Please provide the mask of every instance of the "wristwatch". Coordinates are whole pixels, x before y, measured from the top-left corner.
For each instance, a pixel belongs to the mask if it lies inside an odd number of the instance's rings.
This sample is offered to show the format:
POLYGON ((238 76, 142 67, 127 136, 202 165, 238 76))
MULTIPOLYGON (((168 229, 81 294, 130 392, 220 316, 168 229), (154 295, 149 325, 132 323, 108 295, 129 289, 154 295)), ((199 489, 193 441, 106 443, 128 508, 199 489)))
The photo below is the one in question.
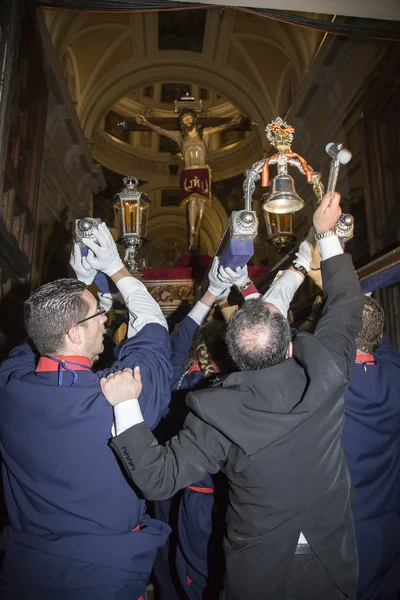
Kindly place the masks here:
POLYGON ((239 286, 238 285, 238 290, 241 292, 246 290, 247 289, 252 285, 253 285, 253 281, 249 280, 243 284, 239 286))
POLYGON ((322 239, 324 239, 328 237, 337 235, 335 229, 329 229, 329 230, 322 232, 315 233, 315 239, 318 241, 322 239))
POLYGON ((308 274, 308 272, 306 268, 298 262, 294 261, 292 264, 292 268, 297 271, 301 273, 306 277, 308 274))

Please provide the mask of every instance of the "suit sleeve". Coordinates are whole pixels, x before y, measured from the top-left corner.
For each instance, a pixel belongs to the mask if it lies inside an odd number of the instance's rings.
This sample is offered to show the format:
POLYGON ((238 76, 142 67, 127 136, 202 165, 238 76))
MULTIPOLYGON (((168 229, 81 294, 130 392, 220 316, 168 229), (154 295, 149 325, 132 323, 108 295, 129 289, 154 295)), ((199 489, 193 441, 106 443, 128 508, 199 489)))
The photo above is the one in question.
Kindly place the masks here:
POLYGON ((321 268, 323 284, 323 288, 327 298, 322 315, 314 333, 327 348, 345 377, 349 379, 355 359, 356 351, 355 339, 361 328, 362 323, 363 297, 360 286, 351 258, 350 254, 341 254, 328 259, 321 262, 321 268))
POLYGON ((159 444, 145 423, 141 423, 132 427, 110 441, 111 446, 123 464, 129 476, 147 499, 152 500, 161 500, 171 497, 179 490, 193 483, 201 480, 207 473, 214 474, 218 472, 225 461, 231 442, 218 431, 190 412, 185 422, 184 428, 164 446, 159 444))

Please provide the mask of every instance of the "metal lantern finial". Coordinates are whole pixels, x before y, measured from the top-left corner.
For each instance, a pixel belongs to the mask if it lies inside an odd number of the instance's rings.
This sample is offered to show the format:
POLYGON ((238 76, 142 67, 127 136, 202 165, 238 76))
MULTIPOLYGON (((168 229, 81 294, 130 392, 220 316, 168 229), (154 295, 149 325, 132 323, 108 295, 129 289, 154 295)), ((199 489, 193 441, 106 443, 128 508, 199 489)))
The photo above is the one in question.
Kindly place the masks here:
POLYGON ((137 178, 132 176, 128 176, 123 178, 123 182, 125 186, 125 187, 122 191, 122 193, 131 193, 139 191, 137 189, 139 185, 139 182, 137 178))
POLYGON ((118 241, 126 248, 125 259, 131 272, 139 271, 139 266, 136 259, 137 252, 140 246, 147 241, 146 239, 150 201, 147 195, 138 189, 139 183, 138 179, 130 175, 122 179, 125 187, 116 196, 116 201, 114 204, 116 223, 120 235, 118 241))

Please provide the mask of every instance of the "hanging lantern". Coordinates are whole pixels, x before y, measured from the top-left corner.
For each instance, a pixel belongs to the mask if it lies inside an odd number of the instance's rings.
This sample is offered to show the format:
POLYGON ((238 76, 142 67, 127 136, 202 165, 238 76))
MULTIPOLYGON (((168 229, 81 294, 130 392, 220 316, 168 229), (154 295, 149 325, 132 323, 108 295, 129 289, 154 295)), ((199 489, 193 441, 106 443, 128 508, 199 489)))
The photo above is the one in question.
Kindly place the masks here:
POLYGON ((137 189, 139 184, 138 180, 132 176, 128 176, 123 179, 125 187, 121 192, 116 195, 116 200, 114 207, 115 220, 119 235, 118 242, 126 248, 125 257, 125 261, 132 272, 138 271, 139 268, 136 259, 137 252, 140 246, 147 241, 146 237, 147 233, 149 207, 150 201, 147 195, 137 189))
POLYGON ((268 209, 268 196, 266 195, 266 197, 262 205, 265 220, 267 229, 268 241, 275 246, 279 253, 288 249, 296 240, 294 233, 294 212, 280 213, 270 212, 268 209))

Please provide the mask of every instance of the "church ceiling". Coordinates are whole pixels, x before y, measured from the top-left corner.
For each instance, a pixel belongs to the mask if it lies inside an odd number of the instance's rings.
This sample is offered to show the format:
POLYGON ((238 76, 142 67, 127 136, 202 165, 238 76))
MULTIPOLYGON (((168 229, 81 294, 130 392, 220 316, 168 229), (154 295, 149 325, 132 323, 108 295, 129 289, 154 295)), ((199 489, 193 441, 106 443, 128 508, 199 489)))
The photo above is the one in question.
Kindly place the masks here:
POLYGON ((123 117, 131 117, 144 110, 147 117, 166 115, 173 117, 173 101, 185 90, 204 98, 204 110, 207 115, 229 117, 241 113, 260 125, 245 135, 220 135, 211 142, 210 155, 214 178, 225 179, 241 172, 265 147, 264 127, 269 121, 288 109, 292 98, 310 64, 322 38, 322 34, 231 10, 200 9, 185 11, 150 13, 75 13, 59 11, 45 11, 47 24, 65 73, 86 138, 91 142, 94 158, 109 168, 122 174, 134 168, 140 177, 147 179, 152 175, 167 178, 172 148, 165 140, 155 140, 158 134, 133 135, 118 126, 123 117))
MULTIPOLYGON (((175 12, 125 13, 100 13, 57 11, 44 11, 47 25, 84 132, 94 159, 114 176, 113 189, 124 175, 132 174, 143 182, 141 189, 150 195, 152 206, 149 225, 149 239, 159 240, 165 230, 175 228, 181 237, 186 228, 186 214, 177 204, 178 171, 182 165, 180 154, 170 140, 152 131, 130 131, 120 125, 127 119, 134 120, 136 114, 143 113, 148 118, 176 118, 173 102, 187 92, 202 100, 204 117, 229 118, 241 114, 258 124, 250 131, 230 131, 214 134, 210 137, 208 161, 212 169, 214 185, 214 206, 205 212, 202 252, 212 254, 225 228, 230 210, 241 208, 241 182, 244 170, 261 157, 267 146, 264 129, 271 120, 289 110, 293 98, 310 66, 322 40, 323 34, 228 9, 224 10, 210 8, 175 12)), ((99 202, 113 200, 103 197, 99 202)))

